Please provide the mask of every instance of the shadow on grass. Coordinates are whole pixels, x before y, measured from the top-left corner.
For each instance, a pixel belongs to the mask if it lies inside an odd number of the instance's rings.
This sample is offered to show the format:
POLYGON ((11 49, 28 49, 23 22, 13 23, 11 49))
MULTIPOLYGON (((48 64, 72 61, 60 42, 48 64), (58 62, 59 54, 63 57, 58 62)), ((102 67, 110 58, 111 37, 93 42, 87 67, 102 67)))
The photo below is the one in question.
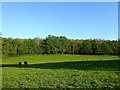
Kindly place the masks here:
POLYGON ((52 63, 54 62, 50 63, 44 63, 36 64, 22 65, 21 66, 17 64, 6 64, 0 65, 0 66, 4 68, 5 67, 9 67, 24 68, 33 68, 48 69, 69 69, 84 70, 103 70, 116 71, 120 71, 120 60, 98 60, 96 61, 79 61, 65 62, 56 62, 52 63))

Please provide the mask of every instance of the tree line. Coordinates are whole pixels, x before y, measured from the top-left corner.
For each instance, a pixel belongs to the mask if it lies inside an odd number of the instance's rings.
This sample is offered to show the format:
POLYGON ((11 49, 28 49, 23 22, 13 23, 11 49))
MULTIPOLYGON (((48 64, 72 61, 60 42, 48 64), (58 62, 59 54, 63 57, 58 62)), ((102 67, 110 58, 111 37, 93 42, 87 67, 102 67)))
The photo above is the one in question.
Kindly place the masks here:
POLYGON ((48 35, 45 39, 36 38, 32 39, 23 39, 15 38, 17 39, 7 38, 2 38, 2 55, 5 56, 10 56, 15 57, 13 56, 27 55, 44 54, 78 54, 95 55, 119 55, 119 44, 118 40, 111 40, 113 41, 107 40, 93 39, 81 40, 77 40, 69 39, 64 36, 57 36, 57 37, 52 35, 48 35))

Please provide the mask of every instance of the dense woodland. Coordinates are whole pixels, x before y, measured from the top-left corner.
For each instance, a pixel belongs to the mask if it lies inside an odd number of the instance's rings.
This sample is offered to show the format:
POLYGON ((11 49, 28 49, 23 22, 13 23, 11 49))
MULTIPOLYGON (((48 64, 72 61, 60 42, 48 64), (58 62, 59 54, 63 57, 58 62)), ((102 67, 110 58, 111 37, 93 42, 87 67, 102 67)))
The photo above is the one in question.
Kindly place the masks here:
POLYGON ((117 40, 111 40, 113 41, 107 40, 102 40, 98 39, 90 40, 92 39, 84 40, 77 40, 69 39, 64 36, 61 36, 57 37, 52 35, 47 35, 49 36, 44 39, 37 38, 31 39, 21 39, 15 38, 17 39, 7 38, 2 38, 2 55, 5 56, 13 56, 11 57, 23 55, 27 55, 44 54, 42 55, 51 54, 79 54, 96 55, 119 55, 119 50, 118 52, 119 45, 117 40))

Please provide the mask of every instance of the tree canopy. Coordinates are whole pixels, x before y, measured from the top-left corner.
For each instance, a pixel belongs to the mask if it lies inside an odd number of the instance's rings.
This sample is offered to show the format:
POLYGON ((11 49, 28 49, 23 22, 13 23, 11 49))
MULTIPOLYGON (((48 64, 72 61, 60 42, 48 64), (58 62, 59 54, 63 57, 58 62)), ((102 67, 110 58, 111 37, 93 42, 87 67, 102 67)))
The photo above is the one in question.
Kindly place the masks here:
POLYGON ((57 37, 52 35, 48 35, 45 39, 36 38, 32 39, 22 39, 2 38, 2 54, 5 56, 13 56, 26 55, 43 54, 79 54, 96 55, 119 55, 119 48, 118 50, 119 44, 120 42, 116 40, 109 41, 111 40, 102 40, 98 39, 90 40, 92 39, 84 40, 77 40, 69 39, 64 36, 57 36, 57 37))

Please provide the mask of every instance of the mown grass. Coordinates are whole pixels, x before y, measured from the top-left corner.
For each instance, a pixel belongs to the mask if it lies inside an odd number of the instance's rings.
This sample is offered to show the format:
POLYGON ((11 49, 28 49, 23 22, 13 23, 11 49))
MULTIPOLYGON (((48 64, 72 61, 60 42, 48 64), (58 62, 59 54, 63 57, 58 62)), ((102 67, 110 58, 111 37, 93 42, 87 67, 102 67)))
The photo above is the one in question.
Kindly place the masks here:
POLYGON ((100 56, 80 55, 39 55, 36 55, 32 56, 27 56, 11 58, 4 59, 2 60, 4 65, 2 68, 2 80, 3 78, 2 87, 5 88, 119 88, 120 86, 120 82, 119 78, 120 74, 120 68, 119 61, 117 56, 100 56), (28 61, 29 65, 23 65, 19 66, 18 63, 19 61, 24 62, 25 60, 28 61))
POLYGON ((118 60, 118 56, 111 56, 107 55, 109 56, 105 55, 98 56, 96 55, 34 55, 32 56, 23 56, 12 58, 7 58, 2 60, 2 63, 5 64, 17 64, 20 60, 20 62, 24 62, 26 60, 31 64, 43 63, 50 62, 58 62, 73 61, 80 61, 95 60, 118 60))

